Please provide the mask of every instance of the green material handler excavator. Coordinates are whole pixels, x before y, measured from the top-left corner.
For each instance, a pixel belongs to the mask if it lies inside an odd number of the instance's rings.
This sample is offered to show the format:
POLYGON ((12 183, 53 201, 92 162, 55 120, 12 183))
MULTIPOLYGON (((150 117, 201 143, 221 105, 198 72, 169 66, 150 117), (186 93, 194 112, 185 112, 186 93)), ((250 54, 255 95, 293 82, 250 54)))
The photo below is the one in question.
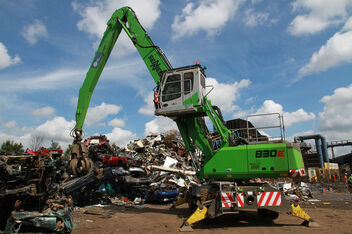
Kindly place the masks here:
POLYGON ((259 215, 267 218, 274 219, 278 217, 279 213, 289 213, 304 219, 304 225, 312 224, 312 218, 296 204, 286 200, 283 192, 267 183, 252 182, 254 178, 265 178, 294 177, 305 176, 304 164, 299 147, 293 143, 283 141, 252 141, 248 133, 246 139, 240 137, 227 128, 219 108, 211 104, 207 97, 207 92, 205 68, 198 64, 177 68, 173 68, 160 48, 155 45, 138 20, 133 10, 126 6, 115 11, 108 22, 107 27, 79 93, 76 115, 76 124, 71 134, 74 138, 70 164, 71 172, 77 175, 82 175, 91 171, 94 165, 88 156, 88 150, 82 142, 82 130, 92 94, 103 69, 120 34, 123 29, 131 40, 142 58, 156 84, 154 95, 155 114, 170 118, 175 121, 181 134, 187 151, 192 159, 193 165, 197 172, 197 176, 201 183, 187 186, 188 190, 174 205, 174 207, 186 202, 194 212, 183 224, 182 230, 190 229, 192 224, 206 218, 212 218, 223 214, 236 213, 242 210, 257 210, 259 215), (216 144, 204 121, 204 117, 209 117, 217 133, 216 144))

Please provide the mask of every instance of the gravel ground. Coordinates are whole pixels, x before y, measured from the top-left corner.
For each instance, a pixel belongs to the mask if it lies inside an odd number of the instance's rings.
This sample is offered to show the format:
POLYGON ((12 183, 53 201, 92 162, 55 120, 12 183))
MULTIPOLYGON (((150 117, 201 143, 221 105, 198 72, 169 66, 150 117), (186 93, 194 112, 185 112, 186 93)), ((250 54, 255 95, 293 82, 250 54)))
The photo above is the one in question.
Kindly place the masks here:
MULTIPOLYGON (((194 232, 209 233, 269 233, 352 233, 352 194, 327 192, 313 194, 316 200, 301 205, 303 209, 321 226, 317 227, 309 227, 301 226, 302 220, 286 214, 280 214, 279 218, 273 222, 269 222, 259 219, 256 212, 242 212, 238 214, 220 216, 214 219, 208 219, 200 222, 194 225, 194 232)), ((165 233, 179 233, 178 229, 186 218, 190 215, 187 205, 183 205, 176 209, 170 210, 170 205, 147 205, 143 209, 134 208, 125 208, 121 206, 111 205, 104 207, 97 207, 93 206, 77 209, 75 210, 74 215, 76 226, 72 233, 165 233)))

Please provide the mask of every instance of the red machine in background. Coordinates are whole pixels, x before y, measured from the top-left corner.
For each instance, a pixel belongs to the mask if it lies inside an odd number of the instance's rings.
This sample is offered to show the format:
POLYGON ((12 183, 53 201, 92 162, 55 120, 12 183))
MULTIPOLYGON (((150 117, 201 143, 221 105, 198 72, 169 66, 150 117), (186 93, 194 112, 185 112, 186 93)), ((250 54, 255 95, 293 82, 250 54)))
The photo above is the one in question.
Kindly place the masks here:
POLYGON ((53 157, 61 157, 63 153, 63 150, 61 149, 52 149, 42 148, 42 149, 35 151, 27 149, 25 152, 26 153, 32 155, 46 156, 49 155, 53 157))
POLYGON ((125 153, 121 152, 119 147, 110 144, 108 138, 104 135, 100 135, 98 136, 92 136, 84 140, 84 144, 88 149, 89 153, 89 157, 96 163, 100 166, 121 166, 126 168, 131 165, 135 165, 136 161, 129 155, 125 153))

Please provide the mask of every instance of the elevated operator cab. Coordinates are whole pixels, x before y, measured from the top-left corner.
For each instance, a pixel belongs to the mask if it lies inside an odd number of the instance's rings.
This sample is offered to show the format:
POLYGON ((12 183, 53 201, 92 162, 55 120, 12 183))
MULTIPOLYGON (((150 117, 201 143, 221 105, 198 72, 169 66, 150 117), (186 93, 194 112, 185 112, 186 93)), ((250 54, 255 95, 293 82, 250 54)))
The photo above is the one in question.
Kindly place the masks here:
POLYGON ((197 107, 202 106, 205 93, 205 74, 204 69, 199 64, 190 66, 172 69, 165 72, 164 73, 159 85, 158 92, 155 92, 154 97, 154 101, 156 109, 154 114, 170 117, 182 115, 186 115, 199 114, 197 107))

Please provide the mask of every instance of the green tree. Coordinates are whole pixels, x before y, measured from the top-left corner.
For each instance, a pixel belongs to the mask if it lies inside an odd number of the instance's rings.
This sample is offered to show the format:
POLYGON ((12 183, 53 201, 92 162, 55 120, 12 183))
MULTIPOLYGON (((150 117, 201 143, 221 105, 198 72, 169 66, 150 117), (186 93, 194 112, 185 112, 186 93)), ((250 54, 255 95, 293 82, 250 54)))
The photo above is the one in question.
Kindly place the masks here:
POLYGON ((67 148, 64 153, 64 154, 65 157, 69 157, 70 155, 71 150, 72 148, 72 144, 69 144, 67 148))
POLYGON ((5 152, 7 154, 19 153, 24 152, 24 151, 22 143, 17 143, 12 140, 6 140, 6 141, 2 143, 1 147, 1 151, 5 152))

